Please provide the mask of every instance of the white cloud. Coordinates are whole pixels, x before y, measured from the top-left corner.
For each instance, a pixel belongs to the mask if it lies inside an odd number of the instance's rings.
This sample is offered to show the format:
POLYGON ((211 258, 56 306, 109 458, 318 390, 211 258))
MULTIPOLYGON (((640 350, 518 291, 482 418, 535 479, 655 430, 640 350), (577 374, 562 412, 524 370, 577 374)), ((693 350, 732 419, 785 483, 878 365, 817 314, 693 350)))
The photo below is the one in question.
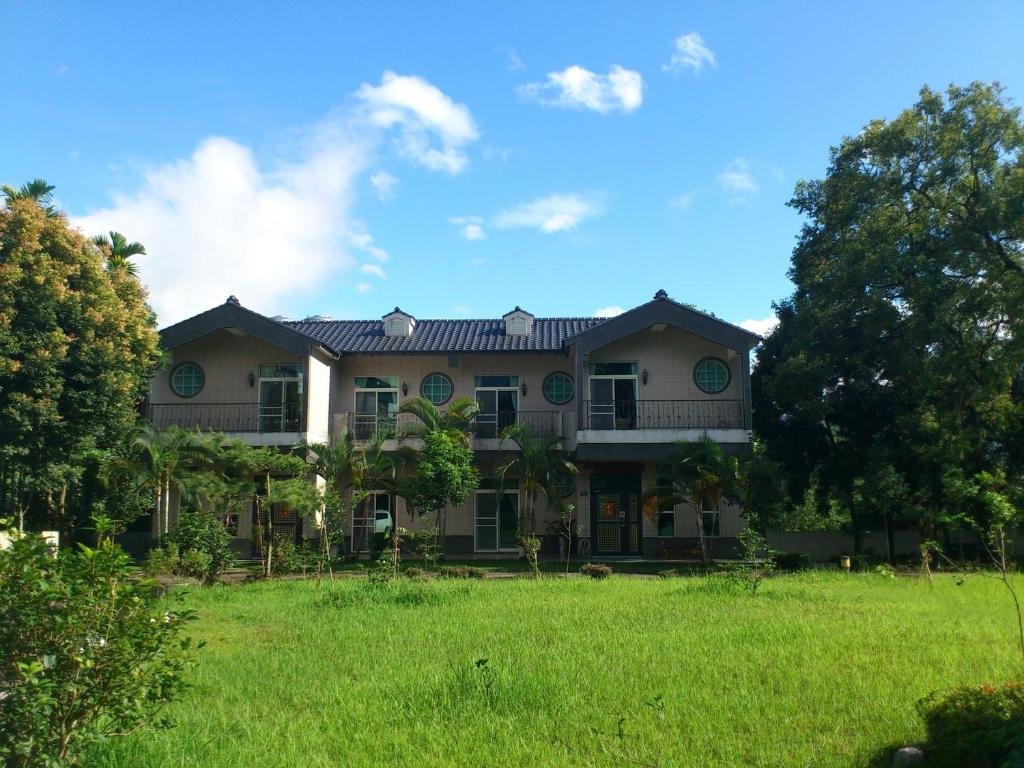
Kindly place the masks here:
POLYGON ((562 71, 548 73, 546 82, 522 85, 518 90, 522 97, 549 106, 578 109, 589 109, 603 114, 616 110, 630 113, 642 105, 644 83, 640 73, 617 65, 611 67, 607 75, 601 75, 574 64, 562 71))
POLYGON ((705 44, 700 34, 692 31, 676 38, 673 44, 673 51, 669 62, 662 66, 665 71, 677 73, 685 68, 689 68, 696 72, 700 72, 706 65, 717 66, 715 55, 705 44))
POLYGON ((388 71, 383 74, 380 86, 363 84, 355 95, 362 102, 371 123, 384 129, 397 128, 400 133, 396 145, 400 154, 409 160, 431 170, 444 171, 454 175, 463 171, 468 161, 462 149, 478 138, 478 131, 470 111, 465 105, 457 103, 435 86, 421 77, 401 75, 388 71), (431 138, 436 135, 440 142, 440 148, 431 145, 431 138))
POLYGON ((365 294, 371 292, 372 288, 371 284, 365 282, 361 282, 356 284, 356 291, 361 294, 365 294))
POLYGON ((370 275, 379 278, 384 279, 386 275, 382 267, 377 264, 365 263, 359 266, 359 271, 363 274, 370 275))
POLYGON ((205 138, 190 157, 155 167, 146 172, 139 189, 130 194, 114 194, 112 206, 71 220, 88 235, 115 229, 147 246, 147 255, 136 260, 161 324, 172 323, 223 302, 228 294, 236 294, 245 306, 272 314, 282 298, 319 288, 328 277, 352 268, 355 259, 341 246, 354 223, 350 213, 355 178, 367 167, 370 149, 358 140, 339 140, 335 132, 323 126, 306 134, 295 160, 269 169, 260 166, 249 147, 223 137, 205 138))
POLYGON ((532 202, 519 205, 498 213, 494 219, 494 225, 499 228, 532 228, 544 233, 551 233, 572 230, 584 220, 599 215, 602 211, 601 205, 595 200, 575 194, 565 195, 553 194, 532 202))
MULTIPOLYGON (((190 157, 148 168, 134 192, 114 194, 111 206, 71 220, 88 235, 114 229, 146 245, 148 254, 136 260, 162 326, 222 303, 228 294, 237 295, 244 305, 268 314, 278 312, 282 301, 321 289, 327 281, 358 268, 362 273, 384 278, 384 270, 375 263, 359 265, 352 251, 362 251, 381 263, 390 258, 351 214, 358 179, 374 164, 388 131, 397 130, 399 153, 435 171, 458 172, 467 162, 461 150, 478 135, 470 112, 424 79, 384 73, 381 86, 363 85, 357 94, 357 107, 299 132, 300 139, 274 148, 275 163, 262 163, 248 146, 216 135, 202 140, 190 157)), ((370 180, 379 196, 390 182, 376 173, 370 180)))
POLYGON ((468 241, 477 241, 486 239, 486 233, 483 227, 483 221, 481 217, 477 216, 461 216, 448 218, 450 223, 459 227, 459 236, 468 241))
POLYGON ((672 198, 669 202, 669 206, 677 210, 684 212, 689 210, 697 196, 697 191, 690 191, 672 198))
POLYGON ((507 46, 503 49, 506 56, 506 66, 509 71, 520 71, 527 68, 525 63, 512 46, 507 46))
POLYGON ((617 305, 608 306, 596 309, 593 315, 594 317, 603 318, 609 318, 624 314, 625 309, 617 305))
POLYGON ((715 178, 721 188, 732 196, 734 200, 740 201, 757 194, 760 190, 760 185, 754 175, 749 162, 742 158, 736 158, 715 178))
POLYGON ((762 319, 747 319, 738 324, 740 327, 762 336, 768 335, 778 324, 778 318, 774 314, 762 319))
POLYGON ((371 184, 375 190, 378 197, 381 201, 386 201, 391 199, 395 196, 399 181, 396 177, 385 171, 381 170, 373 174, 370 178, 371 184))
POLYGON ((467 317, 472 314, 472 309, 466 305, 462 304, 457 304, 452 307, 453 313, 465 317, 467 317))

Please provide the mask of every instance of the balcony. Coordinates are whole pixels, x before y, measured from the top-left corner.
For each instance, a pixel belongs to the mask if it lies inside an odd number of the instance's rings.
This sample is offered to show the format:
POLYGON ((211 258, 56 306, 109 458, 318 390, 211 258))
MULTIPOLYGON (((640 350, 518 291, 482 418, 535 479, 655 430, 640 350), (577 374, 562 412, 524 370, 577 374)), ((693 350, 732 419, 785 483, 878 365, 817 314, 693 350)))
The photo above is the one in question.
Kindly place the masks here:
POLYGON ((743 405, 741 400, 620 400, 612 402, 585 401, 583 429, 599 431, 675 430, 731 430, 744 428, 743 405))
MULTIPOLYGON (((510 411, 477 415, 473 428, 473 434, 476 441, 499 441, 502 432, 510 426, 517 424, 523 425, 536 437, 560 436, 562 432, 562 413, 558 411, 510 411)), ((378 435, 386 440, 396 438, 403 434, 420 423, 416 417, 408 413, 386 414, 367 414, 345 413, 339 421, 345 424, 357 441, 367 441, 378 435)))
POLYGON ((297 433, 305 430, 302 409, 299 405, 289 406, 273 406, 250 403, 184 403, 150 404, 147 409, 148 420, 160 430, 175 426, 191 429, 229 433, 297 433))

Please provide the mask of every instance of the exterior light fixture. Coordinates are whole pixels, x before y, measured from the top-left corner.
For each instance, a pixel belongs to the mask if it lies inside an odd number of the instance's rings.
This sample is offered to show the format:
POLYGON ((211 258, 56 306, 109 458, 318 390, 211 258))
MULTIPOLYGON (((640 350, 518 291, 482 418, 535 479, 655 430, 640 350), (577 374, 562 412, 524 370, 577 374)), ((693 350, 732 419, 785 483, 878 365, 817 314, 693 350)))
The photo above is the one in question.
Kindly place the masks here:
POLYGON ((408 386, 406 382, 403 382, 401 386, 402 395, 407 397, 408 391, 408 386))
POLYGON ((248 372, 247 379, 248 384, 252 389, 255 385, 256 380, 254 372, 251 370, 248 372))
POLYGON ((528 391, 527 385, 525 381, 521 383, 521 392, 523 396, 526 396, 528 391))
POLYGON ((645 387, 648 383, 649 378, 649 374, 648 369, 644 368, 642 372, 642 382, 645 387))

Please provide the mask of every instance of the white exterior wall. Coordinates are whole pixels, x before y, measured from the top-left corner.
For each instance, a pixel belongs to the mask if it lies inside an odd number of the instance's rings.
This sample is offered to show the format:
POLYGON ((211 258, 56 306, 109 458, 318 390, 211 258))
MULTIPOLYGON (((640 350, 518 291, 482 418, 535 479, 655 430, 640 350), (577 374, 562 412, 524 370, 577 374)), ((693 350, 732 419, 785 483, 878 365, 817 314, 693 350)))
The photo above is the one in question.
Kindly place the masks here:
POLYGON ((311 354, 307 359, 306 402, 307 407, 306 420, 306 426, 307 438, 309 442, 326 442, 329 436, 332 365, 321 361, 311 354))

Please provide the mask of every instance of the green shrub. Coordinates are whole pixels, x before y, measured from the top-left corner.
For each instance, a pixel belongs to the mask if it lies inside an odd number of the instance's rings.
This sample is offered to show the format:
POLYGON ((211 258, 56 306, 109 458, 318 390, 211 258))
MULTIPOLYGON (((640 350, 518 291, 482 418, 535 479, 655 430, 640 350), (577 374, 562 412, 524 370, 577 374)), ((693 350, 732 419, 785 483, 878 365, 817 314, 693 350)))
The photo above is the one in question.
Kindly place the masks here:
POLYGON ((462 565, 458 566, 444 566, 440 568, 438 572, 440 576, 451 578, 484 578, 486 571, 478 567, 462 565))
POLYGON ((195 577, 205 582, 213 582, 228 568, 233 564, 232 537, 220 519, 203 510, 183 509, 175 528, 166 538, 166 543, 176 545, 180 558, 177 574, 195 577))
POLYGON ((416 580, 425 580, 429 578, 429 574, 425 569, 418 567, 408 567, 403 571, 406 577, 416 580))
POLYGON ((680 576, 680 573, 678 569, 663 569, 659 571, 659 576, 663 579, 676 578, 680 576))
POLYGON ((165 704, 177 697, 183 686, 182 673, 190 660, 190 640, 181 636, 182 627, 193 618, 192 612, 168 612, 157 608, 158 596, 151 583, 137 580, 131 558, 107 539, 97 547, 61 551, 54 558, 40 536, 25 536, 0 554, 0 702, 0 761, 9 766, 71 766, 89 745, 148 725, 158 727, 168 724, 159 715, 165 704))
POLYGON ((176 573, 180 560, 177 545, 172 543, 168 543, 162 546, 155 547, 147 553, 143 566, 145 573, 150 576, 169 575, 176 573))
POLYGON ((986 684, 965 686, 944 692, 931 694, 920 701, 918 707, 925 722, 928 738, 927 756, 929 768, 1018 768, 1024 764, 1024 679, 995 686, 986 684))
POLYGON ((602 579, 606 578, 612 574, 612 569, 609 565, 600 563, 584 563, 580 569, 580 573, 595 579, 602 579))
POLYGON ((304 540, 300 545, 296 545, 292 539, 274 536, 274 550, 272 564, 272 573, 279 575, 286 574, 303 573, 316 568, 319 555, 317 548, 311 543, 304 540))
POLYGON ((810 569, 812 563, 812 558, 809 553, 795 552, 774 552, 773 558, 776 568, 781 571, 793 572, 810 569))

